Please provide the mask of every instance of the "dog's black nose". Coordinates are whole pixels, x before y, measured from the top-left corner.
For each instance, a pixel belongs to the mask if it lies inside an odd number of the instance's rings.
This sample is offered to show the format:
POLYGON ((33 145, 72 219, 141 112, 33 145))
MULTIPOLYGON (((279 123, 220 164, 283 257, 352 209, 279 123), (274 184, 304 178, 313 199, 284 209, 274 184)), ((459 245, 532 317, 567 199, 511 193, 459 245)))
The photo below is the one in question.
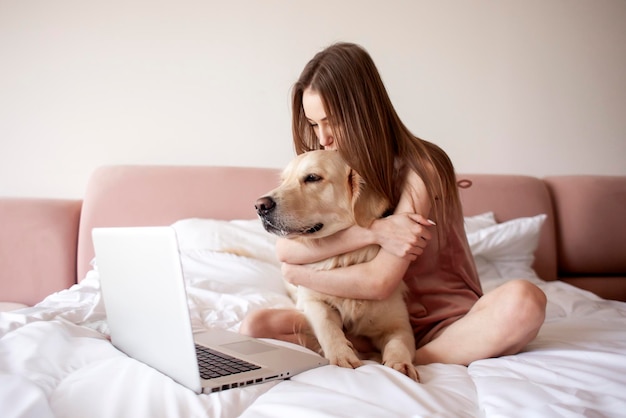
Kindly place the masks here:
POLYGON ((266 215, 274 209, 276 205, 275 201, 270 197, 269 196, 265 196, 258 199, 255 204, 255 207, 257 211, 258 215, 266 215))

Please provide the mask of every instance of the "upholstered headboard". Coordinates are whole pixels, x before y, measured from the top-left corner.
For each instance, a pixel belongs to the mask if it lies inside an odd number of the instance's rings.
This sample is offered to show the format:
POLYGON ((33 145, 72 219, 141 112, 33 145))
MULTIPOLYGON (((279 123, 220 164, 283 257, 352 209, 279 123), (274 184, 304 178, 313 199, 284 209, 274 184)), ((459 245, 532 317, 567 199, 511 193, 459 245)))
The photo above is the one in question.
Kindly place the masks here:
POLYGON ((77 277, 79 281, 84 278, 94 254, 91 233, 92 227, 111 226, 148 226, 169 225, 177 220, 194 217, 220 219, 252 219, 256 217, 254 206, 257 197, 274 187, 279 181, 279 169, 259 168, 186 166, 104 166, 95 171, 89 181, 85 195, 82 209, 79 233, 77 259, 77 277))
POLYGON ((76 282, 76 247, 81 204, 81 200, 24 198, 2 198, 0 200, 0 229, 2 236, 0 240, 0 301, 8 301, 31 305, 39 302, 51 293, 68 288, 76 282))
POLYGON ((475 215, 489 211, 494 211, 498 223, 521 217, 528 217, 546 213, 547 217, 542 227, 538 247, 535 253, 534 269, 543 280, 557 280, 557 247, 554 210, 547 186, 541 179, 529 176, 515 175, 473 174, 459 174, 460 193, 465 216, 475 215))
MULTIPOLYGON (((262 168, 181 166, 106 166, 95 171, 88 184, 82 208, 78 241, 77 278, 81 281, 89 269, 89 264, 94 255, 90 229, 97 226, 127 226, 168 225, 180 219, 195 217, 219 219, 255 219, 254 203, 259 196, 278 185, 280 169, 262 168)), ((524 176, 496 175, 469 175, 460 174, 461 185, 472 183, 471 187, 460 189, 465 215, 473 215, 493 210, 499 222, 516 218, 546 213, 548 217, 543 227, 534 267, 538 274, 546 280, 556 280, 556 247, 553 210, 546 186, 540 179, 524 176)))

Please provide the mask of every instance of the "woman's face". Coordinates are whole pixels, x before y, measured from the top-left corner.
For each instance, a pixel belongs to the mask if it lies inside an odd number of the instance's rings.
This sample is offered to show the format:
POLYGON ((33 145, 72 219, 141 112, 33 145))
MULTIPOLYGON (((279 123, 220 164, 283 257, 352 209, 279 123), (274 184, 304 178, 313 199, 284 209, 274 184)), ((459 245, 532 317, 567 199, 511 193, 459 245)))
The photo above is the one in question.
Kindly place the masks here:
POLYGON ((312 127, 321 145, 324 149, 335 150, 336 146, 333 135, 331 122, 327 116, 320 95, 315 91, 307 87, 303 92, 302 102, 305 116, 312 127))

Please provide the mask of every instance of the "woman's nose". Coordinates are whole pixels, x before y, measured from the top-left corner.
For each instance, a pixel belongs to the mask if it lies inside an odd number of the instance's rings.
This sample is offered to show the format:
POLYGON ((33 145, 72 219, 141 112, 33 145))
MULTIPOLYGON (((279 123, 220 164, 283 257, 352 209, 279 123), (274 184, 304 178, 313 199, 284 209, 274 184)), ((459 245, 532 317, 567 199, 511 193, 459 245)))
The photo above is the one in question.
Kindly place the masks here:
POLYGON ((320 129, 319 134, 319 139, 320 143, 324 148, 328 148, 332 146, 334 141, 334 139, 332 133, 329 129, 320 129))

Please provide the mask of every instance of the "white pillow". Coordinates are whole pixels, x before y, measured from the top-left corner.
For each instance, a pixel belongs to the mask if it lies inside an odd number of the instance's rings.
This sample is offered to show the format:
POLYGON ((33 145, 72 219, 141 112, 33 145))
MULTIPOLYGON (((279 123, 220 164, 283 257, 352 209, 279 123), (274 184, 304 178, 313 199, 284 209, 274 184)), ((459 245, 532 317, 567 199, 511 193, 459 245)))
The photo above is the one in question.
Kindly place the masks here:
POLYGON ((275 253, 275 245, 276 237, 264 230, 259 220, 234 220, 230 221, 193 218, 176 221, 172 226, 176 231, 181 257, 181 262, 188 285, 206 287, 218 282, 241 288, 253 287, 261 291, 285 293, 285 286, 281 276, 280 264, 275 253))
POLYGON ((474 257, 479 276, 485 290, 489 290, 504 280, 521 278, 531 280, 540 280, 532 268, 534 260, 534 253, 538 245, 541 228, 546 218, 545 213, 533 217, 519 218, 477 230, 467 234, 469 245, 474 257))
POLYGON ((497 223, 493 212, 486 212, 486 213, 464 218, 464 222, 466 234, 472 233, 484 228, 495 225, 497 223))
POLYGON ((276 236, 265 231, 260 220, 256 219, 248 220, 233 220, 229 221, 209 219, 192 218, 177 221, 172 226, 176 231, 180 252, 199 250, 229 253, 280 265, 275 253, 276 236))
POLYGON ((475 256, 481 255, 489 259, 515 259, 532 257, 537 247, 541 228, 547 216, 543 214, 532 217, 518 218, 484 228, 478 230, 467 234, 468 241, 472 252, 475 256))
MULTIPOLYGON (((178 221, 172 225, 177 232, 183 267, 186 277, 192 286, 205 288, 216 282, 242 288, 255 288, 259 292, 275 294, 286 294, 280 271, 280 264, 276 258, 275 249, 276 236, 268 233, 264 230, 259 220, 239 220, 227 221, 192 218, 178 221)), ((540 229, 547 215, 524 218, 520 218, 497 224, 493 211, 478 215, 464 218, 469 245, 474 257, 479 275, 484 285, 490 279, 534 278, 538 277, 531 267, 534 260, 534 252, 537 248, 540 229)))
POLYGON ((197 331, 213 327, 237 330, 243 318, 251 312, 263 308, 291 308, 295 306, 288 295, 282 278, 280 265, 275 254, 275 245, 276 237, 264 230, 259 220, 236 220, 228 221, 194 218, 177 221, 172 226, 176 231, 180 251, 182 268, 187 286, 187 292, 192 324, 197 331))

